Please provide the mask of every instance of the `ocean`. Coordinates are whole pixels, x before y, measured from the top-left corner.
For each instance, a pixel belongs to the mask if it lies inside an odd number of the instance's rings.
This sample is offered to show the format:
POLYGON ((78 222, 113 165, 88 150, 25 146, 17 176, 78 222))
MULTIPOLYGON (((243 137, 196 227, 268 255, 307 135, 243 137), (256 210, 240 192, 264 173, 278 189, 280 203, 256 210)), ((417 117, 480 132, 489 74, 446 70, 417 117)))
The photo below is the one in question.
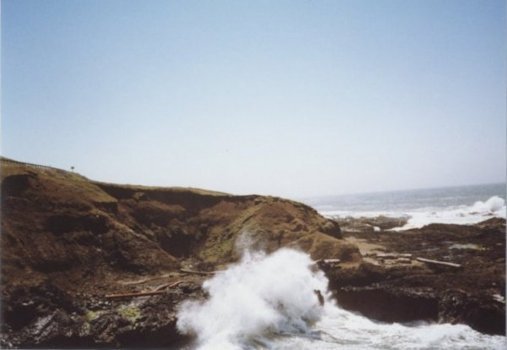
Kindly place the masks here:
POLYGON ((473 224, 494 217, 506 217, 506 183, 492 184, 411 190, 341 195, 333 195, 307 198, 300 200, 311 206, 327 217, 374 217, 378 216, 399 217, 408 218, 408 224, 399 229, 417 228, 432 223, 467 224, 473 224))
POLYGON ((271 254, 245 252, 242 260, 203 283, 203 287, 209 296, 206 301, 188 300, 180 306, 177 325, 180 332, 197 336, 197 341, 186 349, 213 350, 255 350, 259 349, 282 350, 387 349, 415 349, 438 350, 461 349, 507 349, 506 337, 482 334, 465 325, 439 324, 432 323, 391 324, 373 321, 358 314, 344 310, 334 302, 328 289, 328 280, 322 271, 311 268, 314 264, 309 255, 299 251, 284 248, 271 254), (322 291, 324 303, 320 303, 315 294, 315 290, 322 291))
MULTIPOLYGON (((374 321, 360 315, 340 308, 333 300, 328 288, 328 281, 323 272, 315 268, 310 256, 300 251, 284 248, 269 255, 259 252, 245 251, 242 260, 204 282, 203 287, 209 296, 206 301, 188 300, 180 306, 177 325, 180 332, 197 335, 197 341, 187 349, 236 349, 309 350, 360 349, 507 349, 506 336, 493 336, 480 333, 465 325, 439 324, 431 323, 391 324, 374 321), (321 291, 325 301, 322 305, 315 296, 315 290, 321 291)), ((409 217, 406 227, 417 227, 433 222, 462 223, 467 224, 481 221, 493 217, 506 217, 505 184, 487 185, 349 195, 306 198, 305 202, 327 216, 378 216, 409 217)))

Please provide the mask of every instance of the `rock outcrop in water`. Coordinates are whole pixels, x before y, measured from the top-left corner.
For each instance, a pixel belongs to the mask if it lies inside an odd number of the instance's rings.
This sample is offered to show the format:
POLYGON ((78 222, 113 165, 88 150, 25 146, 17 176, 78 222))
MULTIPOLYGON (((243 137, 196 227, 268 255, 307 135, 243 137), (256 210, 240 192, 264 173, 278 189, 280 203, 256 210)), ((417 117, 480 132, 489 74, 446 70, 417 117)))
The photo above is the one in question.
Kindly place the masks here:
POLYGON ((282 246, 295 246, 309 252, 314 259, 336 258, 356 263, 362 259, 356 246, 341 239, 340 226, 321 216, 313 209, 300 203, 274 197, 256 196, 235 196, 223 193, 191 189, 115 185, 91 181, 75 173, 1 159, 2 219, 2 345, 9 347, 62 347, 171 346, 187 340, 175 332, 175 306, 185 298, 199 296, 202 276, 184 273, 180 269, 205 271, 216 269, 227 263, 238 259, 241 244, 271 252, 282 246), (131 299, 107 298, 108 294, 133 291, 156 291, 155 295, 131 299))
POLYGON ((491 334, 505 334, 505 219, 493 218, 475 225, 465 226, 461 225, 433 224, 421 228, 398 232, 344 231, 343 235, 346 240, 358 245, 364 258, 362 262, 349 268, 324 266, 340 305, 346 309, 358 311, 371 318, 386 322, 405 322, 424 320, 437 322, 464 323, 481 332, 491 334), (428 263, 417 257, 451 263, 447 265, 428 263))

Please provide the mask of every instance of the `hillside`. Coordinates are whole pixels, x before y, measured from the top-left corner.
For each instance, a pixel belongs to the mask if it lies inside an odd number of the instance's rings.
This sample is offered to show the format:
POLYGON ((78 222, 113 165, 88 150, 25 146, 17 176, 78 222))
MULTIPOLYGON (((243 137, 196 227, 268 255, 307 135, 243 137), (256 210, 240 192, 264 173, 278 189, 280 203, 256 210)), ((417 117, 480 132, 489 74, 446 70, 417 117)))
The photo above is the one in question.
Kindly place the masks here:
MULTIPOLYGON (((22 163, 2 158, 1 162, 2 218, 2 255, 3 343, 9 345, 44 345, 79 344, 89 346, 125 346, 116 334, 124 334, 118 328, 110 338, 89 324, 89 313, 98 307, 107 293, 123 292, 136 289, 135 281, 158 276, 171 276, 170 280, 181 279, 180 269, 213 270, 238 259, 243 247, 272 251, 282 246, 294 246, 309 252, 314 259, 327 258, 338 258, 345 262, 357 262, 362 259, 356 246, 341 239, 340 229, 337 224, 321 216, 313 209, 300 203, 279 198, 254 195, 240 196, 196 189, 166 188, 111 184, 92 181, 78 174, 53 168, 22 163), (53 334, 34 335, 34 329, 49 314, 52 318, 51 324, 57 324, 53 334), (62 340, 61 322, 68 324, 67 336, 62 340), (61 304, 61 300, 70 300, 67 306, 61 304)), ((159 330, 136 325, 139 339, 159 330)), ((178 290, 180 299, 192 292, 192 288, 178 290)), ((133 323, 125 332, 132 332, 133 323)))
POLYGON ((342 231, 338 223, 325 218, 306 205, 281 198, 255 195, 241 196, 190 188, 166 188, 112 184, 92 181, 76 173, 1 158, 1 222, 2 324, 0 342, 1 347, 85 347, 89 348, 138 347, 179 348, 193 340, 176 332, 177 307, 183 300, 207 298, 201 283, 218 270, 239 259, 244 248, 272 252, 281 247, 294 247, 309 253, 314 260, 337 259, 317 262, 330 281, 330 288, 340 307, 358 312, 382 322, 411 322, 423 320, 433 322, 463 323, 487 334, 505 334, 505 219, 493 218, 473 226, 432 224, 422 228, 398 232, 374 232, 359 219, 344 223, 342 231))

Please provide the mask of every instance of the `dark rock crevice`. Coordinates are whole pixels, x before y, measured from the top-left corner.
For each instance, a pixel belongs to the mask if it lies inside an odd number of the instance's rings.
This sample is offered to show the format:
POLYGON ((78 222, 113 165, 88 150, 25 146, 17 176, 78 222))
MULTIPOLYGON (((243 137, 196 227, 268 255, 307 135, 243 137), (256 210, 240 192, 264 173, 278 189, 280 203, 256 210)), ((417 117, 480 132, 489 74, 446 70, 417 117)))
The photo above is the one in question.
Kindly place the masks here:
POLYGON ((439 312, 438 301, 433 295, 408 293, 401 291, 387 291, 381 288, 373 288, 346 288, 334 291, 339 305, 345 309, 358 312, 369 318, 380 321, 392 323, 397 322, 404 323, 416 321, 439 321, 439 312))

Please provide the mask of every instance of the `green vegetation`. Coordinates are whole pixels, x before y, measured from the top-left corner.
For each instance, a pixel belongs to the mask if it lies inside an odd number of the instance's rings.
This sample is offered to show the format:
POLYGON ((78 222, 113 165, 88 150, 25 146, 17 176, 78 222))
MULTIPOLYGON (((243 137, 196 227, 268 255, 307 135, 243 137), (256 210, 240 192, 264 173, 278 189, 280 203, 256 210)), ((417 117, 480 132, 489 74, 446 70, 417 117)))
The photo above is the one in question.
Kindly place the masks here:
POLYGON ((90 322, 98 318, 102 313, 103 312, 97 311, 87 310, 84 316, 85 316, 85 318, 86 322, 90 322))
POLYGON ((137 306, 127 305, 121 305, 117 310, 120 315, 131 323, 133 324, 134 323, 140 318, 141 314, 140 310, 137 306))

